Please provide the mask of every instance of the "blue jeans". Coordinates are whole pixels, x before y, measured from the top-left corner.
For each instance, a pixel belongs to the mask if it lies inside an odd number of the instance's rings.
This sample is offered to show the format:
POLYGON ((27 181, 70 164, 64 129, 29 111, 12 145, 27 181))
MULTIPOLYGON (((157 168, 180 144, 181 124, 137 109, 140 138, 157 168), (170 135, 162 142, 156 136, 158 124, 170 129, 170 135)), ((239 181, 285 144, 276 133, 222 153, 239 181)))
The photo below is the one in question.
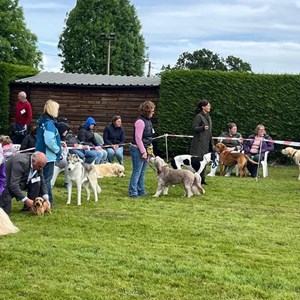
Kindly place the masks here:
POLYGON ((47 187, 49 198, 49 200, 51 204, 52 206, 54 202, 53 199, 52 191, 51 182, 53 176, 54 170, 55 162, 48 162, 43 168, 43 173, 44 177, 47 187))
POLYGON ((142 159, 141 154, 138 148, 133 146, 131 144, 129 148, 132 160, 132 174, 130 179, 129 188, 129 196, 132 197, 141 196, 146 194, 144 184, 145 177, 145 173, 147 168, 148 162, 142 159))
POLYGON ((108 148, 106 149, 107 153, 107 158, 110 163, 112 163, 114 159, 114 157, 116 157, 118 161, 122 166, 123 164, 123 147, 119 147, 115 152, 112 148, 108 148))
POLYGON ((97 154, 96 150, 90 150, 74 149, 70 149, 69 152, 71 154, 76 154, 86 163, 90 164, 96 161, 97 155, 97 154))
POLYGON ((95 151, 97 156, 96 157, 95 164, 98 164, 105 163, 107 159, 107 154, 106 150, 102 149, 103 150, 93 150, 91 151, 95 151))

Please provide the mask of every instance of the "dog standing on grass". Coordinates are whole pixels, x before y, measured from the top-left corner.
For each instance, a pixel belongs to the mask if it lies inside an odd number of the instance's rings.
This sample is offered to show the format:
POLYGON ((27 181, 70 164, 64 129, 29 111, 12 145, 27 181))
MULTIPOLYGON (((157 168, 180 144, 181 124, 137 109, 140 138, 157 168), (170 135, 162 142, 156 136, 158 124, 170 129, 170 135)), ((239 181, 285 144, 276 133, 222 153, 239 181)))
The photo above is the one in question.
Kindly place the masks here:
POLYGON ((162 191, 164 196, 168 194, 168 186, 178 184, 183 184, 185 191, 185 196, 189 198, 194 195, 204 194, 205 192, 201 185, 201 176, 197 173, 193 173, 189 170, 185 170, 179 169, 175 170, 168 167, 164 160, 158 156, 150 158, 150 162, 154 165, 157 171, 158 177, 158 187, 156 192, 153 197, 159 197, 162 191))
POLYGON ((77 187, 77 204, 81 206, 81 195, 82 187, 86 188, 87 194, 87 200, 91 199, 90 198, 90 194, 89 183, 94 191, 95 202, 98 202, 98 193, 102 192, 97 180, 97 173, 93 165, 85 163, 75 154, 68 154, 67 159, 67 165, 64 172, 67 172, 68 196, 67 204, 71 204, 72 189, 73 181, 77 187))
POLYGON ((243 153, 236 152, 232 152, 229 150, 227 148, 223 143, 219 142, 220 143, 217 143, 215 147, 215 151, 219 153, 220 157, 220 175, 223 176, 225 175, 227 168, 227 167, 232 166, 236 163, 239 170, 240 177, 247 176, 246 167, 248 162, 259 165, 257 164, 259 163, 255 161, 250 158, 250 157, 243 153))
POLYGON ((283 154, 293 159, 295 163, 299 168, 299 171, 298 180, 300 180, 300 150, 296 149, 295 149, 292 147, 287 147, 281 150, 282 154, 283 154))
POLYGON ((218 165, 218 153, 217 155, 214 151, 206 154, 202 157, 198 156, 194 156, 186 154, 184 155, 178 155, 173 158, 168 162, 170 162, 173 169, 181 169, 182 166, 186 167, 186 168, 194 173, 197 172, 199 175, 203 171, 206 165, 211 162, 218 165))

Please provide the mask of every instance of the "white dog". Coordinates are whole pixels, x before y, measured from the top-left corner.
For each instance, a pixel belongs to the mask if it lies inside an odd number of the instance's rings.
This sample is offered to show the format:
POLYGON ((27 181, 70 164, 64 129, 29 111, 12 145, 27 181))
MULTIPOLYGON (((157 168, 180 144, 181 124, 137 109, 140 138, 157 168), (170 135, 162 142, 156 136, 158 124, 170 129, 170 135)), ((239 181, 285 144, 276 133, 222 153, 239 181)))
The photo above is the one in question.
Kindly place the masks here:
POLYGON ((286 147, 288 148, 282 149, 281 153, 285 155, 292 158, 297 166, 299 167, 299 171, 298 180, 300 180, 300 150, 295 149, 291 147, 286 147))
POLYGON ((213 151, 206 154, 202 157, 198 156, 186 155, 178 155, 169 161, 170 162, 173 169, 181 169, 183 165, 184 166, 189 170, 195 173, 196 171, 199 175, 203 171, 206 165, 211 162, 214 164, 218 165, 218 159, 219 157, 217 153, 213 151))
POLYGON ((170 169, 163 159, 158 156, 150 158, 150 162, 154 164, 158 174, 158 187, 156 192, 153 197, 159 197, 162 191, 164 196, 168 194, 168 186, 178 184, 183 184, 185 191, 185 196, 189 198, 194 195, 204 194, 205 192, 201 185, 201 176, 197 173, 193 173, 189 170, 185 170, 179 169, 175 170, 171 168, 170 169))
POLYGON ((67 159, 67 164, 65 172, 67 172, 68 193, 68 197, 67 204, 71 204, 72 186, 73 181, 77 187, 77 204, 81 206, 81 195, 82 185, 86 189, 87 193, 87 200, 91 199, 90 198, 90 194, 89 185, 90 184, 94 192, 95 202, 98 202, 98 193, 102 192, 97 180, 97 173, 93 165, 84 163, 76 154, 68 154, 67 159))

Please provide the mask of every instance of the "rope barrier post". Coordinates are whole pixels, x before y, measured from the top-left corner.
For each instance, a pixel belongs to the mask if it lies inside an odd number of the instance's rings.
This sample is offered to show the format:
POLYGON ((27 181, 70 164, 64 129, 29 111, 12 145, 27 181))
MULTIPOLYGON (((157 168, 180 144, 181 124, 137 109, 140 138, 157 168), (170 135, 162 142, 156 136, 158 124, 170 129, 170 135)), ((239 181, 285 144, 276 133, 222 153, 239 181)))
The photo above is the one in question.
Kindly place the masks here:
POLYGON ((260 144, 260 148, 258 161, 258 165, 256 175, 256 181, 258 181, 258 176, 259 170, 261 159, 262 145, 263 139, 261 139, 260 144))
POLYGON ((168 156, 168 134, 164 134, 165 140, 166 153, 166 157, 167 163, 169 161, 168 156))

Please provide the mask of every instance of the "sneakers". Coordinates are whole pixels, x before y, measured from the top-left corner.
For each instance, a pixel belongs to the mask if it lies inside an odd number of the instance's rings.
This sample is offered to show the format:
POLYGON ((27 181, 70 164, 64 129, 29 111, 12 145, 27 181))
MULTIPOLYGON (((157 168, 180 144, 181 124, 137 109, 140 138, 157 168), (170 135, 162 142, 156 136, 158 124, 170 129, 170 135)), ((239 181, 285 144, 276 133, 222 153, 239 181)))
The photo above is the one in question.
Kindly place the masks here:
POLYGON ((225 177, 230 177, 231 175, 231 173, 227 173, 226 172, 225 177))
POLYGON ((212 173, 207 174, 206 176, 210 177, 214 177, 216 175, 212 173))

